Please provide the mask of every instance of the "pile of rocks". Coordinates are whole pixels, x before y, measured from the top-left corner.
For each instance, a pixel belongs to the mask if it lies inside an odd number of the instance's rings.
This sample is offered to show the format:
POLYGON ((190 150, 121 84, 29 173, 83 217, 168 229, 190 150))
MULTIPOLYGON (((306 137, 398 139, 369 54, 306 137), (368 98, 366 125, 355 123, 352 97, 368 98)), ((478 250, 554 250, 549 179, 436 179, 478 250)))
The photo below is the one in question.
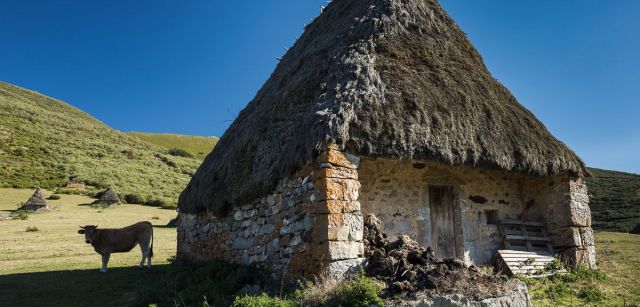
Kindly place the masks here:
POLYGON ((479 301, 487 298, 503 296, 513 285, 498 276, 481 272, 474 266, 468 267, 460 260, 451 259, 439 260, 430 248, 423 248, 407 236, 401 236, 395 242, 389 242, 382 230, 381 222, 373 215, 368 215, 365 219, 364 239, 365 249, 365 256, 368 262, 365 268, 365 274, 386 283, 387 287, 383 291, 384 297, 392 297, 402 293, 415 297, 454 294, 462 295, 472 300, 479 301))

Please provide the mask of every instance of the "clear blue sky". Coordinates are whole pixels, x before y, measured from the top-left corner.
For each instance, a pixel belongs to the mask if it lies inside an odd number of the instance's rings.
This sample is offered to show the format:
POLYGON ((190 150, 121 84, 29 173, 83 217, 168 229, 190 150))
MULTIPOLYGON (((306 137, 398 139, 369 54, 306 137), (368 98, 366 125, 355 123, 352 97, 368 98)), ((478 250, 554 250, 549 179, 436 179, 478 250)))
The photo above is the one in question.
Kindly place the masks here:
MULTIPOLYGON (((221 135, 236 115, 254 95, 275 67, 277 60, 302 32, 303 25, 319 14, 319 8, 325 1, 310 0, 230 1, 61 1, 0 0, 0 80, 35 90, 73 104, 120 131, 169 132, 200 135, 221 135)), ((491 72, 560 139, 569 145, 591 166, 640 173, 640 0, 534 0, 524 1, 502 0, 441 0, 442 4, 468 35, 483 56, 491 72)))

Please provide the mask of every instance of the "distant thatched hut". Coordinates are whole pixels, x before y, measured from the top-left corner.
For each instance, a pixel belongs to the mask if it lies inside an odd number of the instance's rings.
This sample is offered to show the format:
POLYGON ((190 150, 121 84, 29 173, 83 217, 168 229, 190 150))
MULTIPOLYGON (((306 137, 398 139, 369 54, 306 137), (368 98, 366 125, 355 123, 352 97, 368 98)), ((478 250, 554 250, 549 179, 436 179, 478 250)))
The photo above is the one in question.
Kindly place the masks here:
POLYGON ((84 189, 86 188, 86 184, 83 182, 68 182, 65 187, 67 188, 76 189, 84 189))
POLYGON ((385 232, 393 236, 407 234, 423 246, 431 246, 439 257, 458 258, 471 265, 489 263, 503 243, 498 223, 502 220, 533 220, 545 226, 559 256, 569 264, 595 266, 595 251, 585 182, 586 168, 577 155, 551 134, 486 68, 481 57, 460 29, 435 0, 333 0, 280 61, 273 74, 222 137, 179 197, 178 253, 188 258, 204 260, 215 258, 266 265, 300 276, 325 270, 340 272, 363 262, 363 214, 375 213, 382 221, 385 232))
POLYGON ((43 195, 44 190, 39 187, 38 187, 34 193, 20 208, 20 210, 28 210, 35 211, 48 210, 49 208, 45 199, 44 194, 43 195))
POLYGON ((116 192, 114 191, 113 187, 108 187, 102 194, 99 199, 92 203, 95 205, 106 205, 110 206, 115 205, 120 205, 121 201, 118 196, 116 192))

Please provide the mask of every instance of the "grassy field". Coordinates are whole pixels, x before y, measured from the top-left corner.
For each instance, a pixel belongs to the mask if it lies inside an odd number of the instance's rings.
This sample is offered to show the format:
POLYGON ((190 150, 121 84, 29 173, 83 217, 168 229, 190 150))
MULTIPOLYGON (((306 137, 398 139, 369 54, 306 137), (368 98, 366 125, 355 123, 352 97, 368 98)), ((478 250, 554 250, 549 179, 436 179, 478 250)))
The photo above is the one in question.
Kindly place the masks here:
MULTIPOLYGON (((51 211, 31 214, 27 220, 10 220, 0 221, 0 300, 0 306, 121 306, 131 304, 136 297, 138 288, 152 282, 164 274, 168 258, 175 255, 176 247, 176 237, 175 228, 164 227, 170 219, 176 216, 176 211, 137 205, 121 205, 114 208, 99 209, 84 205, 94 200, 83 196, 69 195, 61 195, 61 199, 48 201, 53 208, 51 211), (132 252, 111 255, 108 273, 99 273, 100 257, 91 246, 85 243, 82 235, 77 234, 78 225, 96 224, 102 227, 122 227, 138 221, 150 221, 154 226, 154 267, 150 269, 141 269, 137 267, 141 256, 138 246, 132 252), (37 227, 39 231, 27 232, 27 227, 37 227)), ((0 189, 0 214, 15 210, 17 202, 24 201, 32 194, 34 190, 14 189, 0 189)))
POLYGON ((128 132, 127 134, 134 136, 148 142, 168 149, 175 148, 185 150, 196 158, 202 160, 209 154, 219 139, 215 137, 196 136, 173 134, 147 133, 139 132, 128 132))
POLYGON ((114 186, 118 193, 141 196, 136 199, 155 200, 175 204, 179 194, 186 185, 201 162, 199 159, 173 156, 168 154, 168 149, 144 141, 111 128, 84 112, 65 103, 32 91, 0 82, 0 187, 31 188, 38 186, 49 188, 61 187, 70 181, 82 181, 101 187, 114 186))
MULTIPOLYGON (((25 220, 0 221, 0 306, 124 306, 133 304, 140 288, 152 285, 160 279, 168 268, 167 259, 175 254, 176 246, 175 228, 167 228, 163 226, 176 215, 175 211, 136 205, 122 205, 115 208, 98 209, 82 205, 94 200, 83 196, 61 195, 62 199, 48 202, 54 207, 52 211, 32 214, 25 220), (108 273, 99 274, 100 258, 77 232, 78 225, 97 224, 103 227, 122 227, 143 219, 154 223, 154 259, 156 266, 150 270, 136 268, 140 255, 138 248, 128 253, 112 255, 108 273), (38 232, 26 232, 27 227, 38 227, 38 232)), ((573 281, 557 281, 545 279, 528 281, 535 306, 624 306, 640 305, 640 286, 638 279, 640 272, 640 236, 621 233, 597 232, 596 239, 599 266, 606 275, 604 279, 581 278, 573 281), (580 298, 580 294, 588 285, 603 295, 599 301, 590 301, 580 298)), ((0 189, 0 214, 16 210, 16 204, 25 200, 32 194, 33 190, 0 189)))
POLYGON ((571 274, 565 278, 528 279, 527 281, 534 306, 640 306, 640 283, 638 282, 640 274, 640 235, 610 232, 597 232, 596 237, 597 260, 599 268, 604 274, 597 274, 598 272, 588 271, 571 274))

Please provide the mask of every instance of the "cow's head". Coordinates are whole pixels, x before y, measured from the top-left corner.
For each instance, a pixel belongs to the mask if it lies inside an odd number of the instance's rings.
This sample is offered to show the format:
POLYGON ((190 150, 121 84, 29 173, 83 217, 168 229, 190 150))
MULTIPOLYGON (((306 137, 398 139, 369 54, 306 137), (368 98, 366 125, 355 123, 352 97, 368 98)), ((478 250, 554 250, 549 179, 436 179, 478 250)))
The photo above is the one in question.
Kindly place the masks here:
POLYGON ((93 243, 98 234, 99 230, 97 229, 98 225, 92 226, 94 225, 89 225, 85 226, 78 226, 81 228, 78 231, 79 234, 84 234, 85 236, 86 243, 90 244, 93 243))

